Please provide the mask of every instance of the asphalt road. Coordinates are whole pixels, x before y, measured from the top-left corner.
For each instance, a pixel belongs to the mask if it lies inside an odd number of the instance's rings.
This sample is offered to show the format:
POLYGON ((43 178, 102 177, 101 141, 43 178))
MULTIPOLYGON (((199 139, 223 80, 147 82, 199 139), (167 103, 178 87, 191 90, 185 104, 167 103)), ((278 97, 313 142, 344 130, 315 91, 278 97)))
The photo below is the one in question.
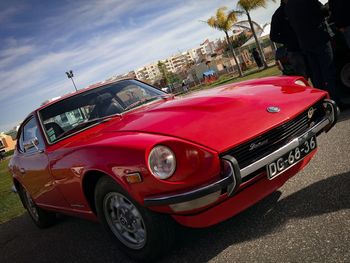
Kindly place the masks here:
MULTIPOLYGON (((280 190, 239 215, 225 222, 211 228, 198 230, 188 229, 182 230, 178 243, 173 250, 162 262, 320 262, 350 262, 350 109, 341 115, 341 120, 329 134, 318 137, 319 151, 313 160, 306 169, 284 185, 280 190)), ((24 215, 0 226, 0 262, 130 262, 115 246, 113 242, 99 224, 68 217, 62 217, 57 225, 47 230, 39 230, 33 225, 28 216, 24 215)))

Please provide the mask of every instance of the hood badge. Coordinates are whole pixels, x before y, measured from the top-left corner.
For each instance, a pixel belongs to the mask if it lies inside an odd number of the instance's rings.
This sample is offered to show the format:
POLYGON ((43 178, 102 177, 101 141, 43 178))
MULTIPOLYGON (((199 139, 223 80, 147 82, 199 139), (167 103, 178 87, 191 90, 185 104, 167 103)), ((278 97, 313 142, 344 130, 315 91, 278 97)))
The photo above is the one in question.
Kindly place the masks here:
POLYGON ((315 108, 311 107, 308 111, 307 115, 310 120, 313 116, 316 110, 315 108))
POLYGON ((272 113, 276 113, 280 112, 280 108, 276 106, 270 106, 267 108, 267 112, 272 113))

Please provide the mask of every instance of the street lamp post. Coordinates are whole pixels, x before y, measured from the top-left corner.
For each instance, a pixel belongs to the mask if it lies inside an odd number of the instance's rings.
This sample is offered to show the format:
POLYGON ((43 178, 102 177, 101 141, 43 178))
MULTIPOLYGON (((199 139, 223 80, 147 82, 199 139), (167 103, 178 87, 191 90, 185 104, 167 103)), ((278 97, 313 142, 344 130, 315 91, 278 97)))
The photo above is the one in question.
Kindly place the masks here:
POLYGON ((77 88, 74 81, 73 76, 74 78, 73 71, 71 70, 67 72, 65 72, 68 78, 71 79, 75 89, 77 92, 77 88))

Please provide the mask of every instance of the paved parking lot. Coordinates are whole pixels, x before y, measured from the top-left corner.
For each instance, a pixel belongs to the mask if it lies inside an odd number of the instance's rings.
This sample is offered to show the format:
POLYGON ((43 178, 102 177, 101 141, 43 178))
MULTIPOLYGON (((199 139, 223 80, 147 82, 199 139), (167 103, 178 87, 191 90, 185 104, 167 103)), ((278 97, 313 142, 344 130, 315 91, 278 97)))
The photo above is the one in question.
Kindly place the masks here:
MULTIPOLYGON (((259 203, 237 216, 219 225, 206 229, 197 230, 189 229, 182 230, 178 243, 173 250, 162 262, 308 262, 350 262, 350 110, 342 114, 340 122, 327 136, 323 135, 318 139, 319 151, 314 159, 306 169, 288 182, 281 189, 259 203)), ((68 217, 62 217, 57 225, 47 230, 38 230, 31 222, 28 216, 24 215, 0 226, 0 262, 130 262, 127 258, 115 248, 113 242, 105 233, 102 227, 98 224, 68 217)))

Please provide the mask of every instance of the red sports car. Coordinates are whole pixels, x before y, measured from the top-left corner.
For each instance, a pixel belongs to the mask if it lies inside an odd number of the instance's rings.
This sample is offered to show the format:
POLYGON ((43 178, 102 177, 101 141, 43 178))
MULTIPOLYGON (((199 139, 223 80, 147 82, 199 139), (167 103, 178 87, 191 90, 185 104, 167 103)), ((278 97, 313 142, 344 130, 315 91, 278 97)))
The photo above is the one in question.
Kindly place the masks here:
POLYGON ((124 80, 97 87, 84 89, 47 104, 29 114, 19 129, 17 148, 9 166, 17 191, 30 216, 39 227, 47 227, 53 224, 57 213, 63 213, 101 222, 115 238, 121 249, 135 259, 152 260, 171 249, 176 224, 196 228, 208 227, 230 218, 275 191, 309 162, 317 150, 316 136, 330 130, 336 123, 338 112, 337 106, 328 97, 326 92, 310 87, 306 81, 299 77, 276 77, 231 84, 177 98, 137 80, 124 80))

